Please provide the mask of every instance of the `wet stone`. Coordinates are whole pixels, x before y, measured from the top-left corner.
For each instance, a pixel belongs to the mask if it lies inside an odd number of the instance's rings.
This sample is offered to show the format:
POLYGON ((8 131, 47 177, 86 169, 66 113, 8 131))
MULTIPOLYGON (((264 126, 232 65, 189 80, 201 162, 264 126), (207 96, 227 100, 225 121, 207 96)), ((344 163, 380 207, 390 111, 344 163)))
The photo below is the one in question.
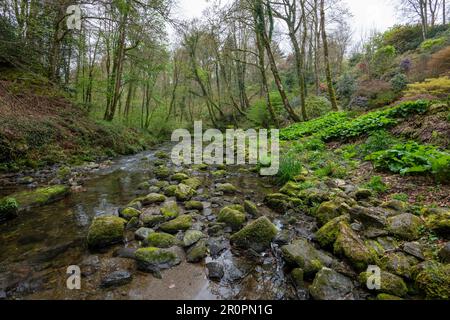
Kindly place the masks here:
POLYGON ((117 271, 110 274, 103 278, 101 282, 101 286, 102 288, 106 288, 117 287, 125 285, 131 282, 133 277, 132 276, 128 271, 117 271))
POLYGON ((217 262, 211 262, 206 265, 206 266, 208 270, 208 278, 215 281, 220 281, 224 276, 224 266, 217 262))

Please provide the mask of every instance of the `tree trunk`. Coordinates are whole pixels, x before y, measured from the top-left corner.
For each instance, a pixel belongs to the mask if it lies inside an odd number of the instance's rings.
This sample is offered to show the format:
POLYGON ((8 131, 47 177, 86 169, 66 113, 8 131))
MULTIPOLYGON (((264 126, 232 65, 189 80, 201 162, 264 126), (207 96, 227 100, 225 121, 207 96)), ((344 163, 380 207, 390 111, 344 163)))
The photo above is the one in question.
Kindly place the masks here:
POLYGON ((335 92, 332 81, 331 66, 330 68, 329 54, 327 38, 326 30, 325 15, 324 0, 321 0, 321 9, 320 7, 321 15, 321 23, 322 39, 324 50, 325 69, 329 96, 333 111, 338 111, 339 109, 336 98, 335 92))

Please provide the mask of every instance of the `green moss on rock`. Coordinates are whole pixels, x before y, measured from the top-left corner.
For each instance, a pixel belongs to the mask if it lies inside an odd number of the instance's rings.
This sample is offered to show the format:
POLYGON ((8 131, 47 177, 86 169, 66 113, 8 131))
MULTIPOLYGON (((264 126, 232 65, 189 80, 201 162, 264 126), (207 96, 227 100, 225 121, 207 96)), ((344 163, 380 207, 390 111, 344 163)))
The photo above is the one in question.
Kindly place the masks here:
POLYGON ((149 247, 164 248, 169 248, 173 246, 177 243, 177 239, 172 235, 164 233, 152 233, 147 237, 146 241, 146 245, 151 246, 149 247))
POLYGON ((200 240, 192 247, 188 250, 186 256, 186 260, 191 263, 197 263, 203 260, 207 255, 208 251, 206 243, 206 241, 202 240, 200 240))
POLYGON ((321 225, 323 225, 336 218, 348 213, 349 209, 349 208, 344 202, 339 200, 340 199, 335 199, 335 200, 322 203, 319 207, 315 215, 321 225))
POLYGON ((340 222, 338 235, 336 241, 334 245, 334 250, 335 254, 346 257, 356 269, 363 270, 367 268, 367 266, 375 260, 371 252, 360 238, 351 228, 348 224, 344 222, 340 222))
POLYGON ((69 194, 70 190, 67 186, 59 185, 54 186, 46 187, 33 190, 29 191, 25 191, 11 195, 10 198, 14 198, 17 202, 19 206, 19 210, 27 210, 25 209, 46 205, 59 200, 63 198, 69 194))
POLYGON ((420 238, 420 229, 423 224, 422 220, 418 217, 409 213, 405 213, 403 214, 388 218, 388 229, 390 233, 400 238, 405 240, 412 241, 416 240, 420 238))
POLYGON ((92 224, 89 229, 87 239, 88 245, 90 249, 98 249, 122 242, 124 238, 124 233, 126 222, 127 221, 123 219, 115 216, 104 216, 95 218, 92 224))
MULTIPOLYGON (((380 282, 381 285, 379 290, 375 290, 376 292, 388 294, 400 297, 404 297, 408 292, 407 286, 401 277, 398 276, 385 271, 381 271, 381 275, 380 282)), ((364 286, 366 286, 370 277, 373 274, 366 272, 360 273, 359 279, 360 283, 364 286)))
POLYGON ((350 219, 348 215, 344 215, 333 219, 330 221, 317 231, 315 235, 317 241, 320 245, 322 247, 328 248, 332 247, 336 240, 339 232, 339 223, 344 222, 350 223, 350 219))
POLYGON ((169 201, 165 203, 161 209, 161 214, 168 220, 174 219, 180 215, 180 209, 178 205, 175 201, 169 201))
POLYGON ((161 230, 165 232, 173 234, 178 232, 179 231, 185 231, 191 228, 192 224, 192 216, 188 215, 181 215, 175 219, 162 224, 160 227, 161 230))
POLYGON ((262 217, 247 225, 241 230, 233 235, 232 234, 231 241, 234 246, 246 249, 252 249, 258 252, 261 252, 269 248, 272 241, 278 233, 277 229, 270 221, 267 217, 262 217))
POLYGON ((145 272, 157 272, 163 269, 168 269, 181 263, 180 257, 174 252, 166 249, 154 248, 143 248, 136 251, 135 255, 137 263, 138 269, 145 272))
POLYGON ((155 204, 162 203, 166 201, 166 197, 164 195, 156 193, 152 193, 142 198, 141 197, 140 202, 145 206, 155 204))
POLYGON ((233 210, 233 209, 229 207, 224 207, 220 212, 218 216, 218 220, 216 221, 224 223, 229 226, 235 231, 240 229, 245 222, 246 218, 245 214, 240 211, 236 210, 233 210))
POLYGON ((176 197, 178 201, 189 201, 196 193, 196 191, 192 188, 190 186, 186 185, 183 183, 182 183, 175 187, 174 197, 175 196, 176 197))
POLYGON ((217 187, 217 191, 222 192, 225 194, 233 194, 237 192, 237 188, 230 183, 226 183, 222 184, 218 184, 217 187))
POLYGON ((153 172, 157 178, 161 179, 165 179, 170 177, 171 175, 171 170, 165 166, 162 166, 155 168, 153 172))
POLYGON ((432 263, 428 263, 424 269, 416 276, 415 280, 419 288, 424 291, 428 299, 450 300, 450 264, 443 264, 435 262, 432 263))
POLYGON ((129 207, 120 211, 120 217, 124 218, 125 220, 129 221, 134 218, 139 218, 141 214, 141 211, 131 207, 129 207))
POLYGON ((191 246, 196 243, 203 238, 205 238, 205 236, 201 231, 193 230, 187 230, 185 234, 183 240, 183 244, 186 248, 187 247, 191 246))
POLYGON ((164 194, 168 197, 174 197, 177 189, 177 186, 175 185, 171 185, 164 188, 164 194))
POLYGON ((183 173, 177 173, 171 176, 171 178, 172 181, 183 182, 181 181, 185 180, 189 179, 189 176, 187 174, 183 173))
POLYGON ((196 190, 202 185, 202 181, 200 179, 196 178, 191 178, 181 181, 184 182, 182 183, 190 187, 195 190, 196 190))
POLYGON ((19 206, 15 198, 5 198, 1 200, 0 201, 0 223, 1 223, 14 218, 18 216, 18 210, 19 206))
POLYGON ((185 208, 188 210, 197 210, 202 211, 204 208, 203 203, 199 201, 189 201, 185 203, 185 208))
POLYGON ((253 217, 258 217, 259 215, 258 209, 255 203, 251 202, 253 201, 246 200, 245 202, 244 200, 244 209, 246 213, 253 217))

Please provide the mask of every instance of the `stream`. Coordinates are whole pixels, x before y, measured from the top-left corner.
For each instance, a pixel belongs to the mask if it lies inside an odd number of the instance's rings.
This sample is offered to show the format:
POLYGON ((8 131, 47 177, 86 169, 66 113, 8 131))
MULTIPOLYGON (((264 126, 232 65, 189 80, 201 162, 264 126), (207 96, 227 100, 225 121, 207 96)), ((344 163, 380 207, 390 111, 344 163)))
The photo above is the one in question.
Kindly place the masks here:
MULTIPOLYGON (((141 194, 137 187, 141 182, 152 181, 152 170, 156 152, 163 151, 170 154, 170 145, 166 144, 150 151, 117 159, 109 166, 92 172, 87 180, 83 182, 83 191, 73 192, 63 200, 22 213, 20 217, 0 226, 0 297, 11 299, 80 299, 88 300, 101 299, 137 300, 174 299, 188 300, 241 299, 255 300, 260 299, 293 299, 298 295, 289 279, 285 278, 278 246, 274 245, 271 250, 263 254, 246 254, 232 250, 226 237, 208 238, 209 244, 219 249, 202 263, 194 264, 183 262, 178 266, 162 272, 162 279, 158 279, 152 275, 138 271, 134 260, 125 258, 120 253, 140 246, 131 230, 127 232, 125 244, 112 247, 101 253, 90 253, 85 242, 88 229, 94 217, 104 215, 117 215, 119 209, 141 194), (101 287, 102 279, 115 271, 127 271, 132 274, 132 281, 125 285, 106 289, 101 287), (81 290, 67 290, 67 268, 72 265, 79 266, 82 273, 81 290), (205 262, 218 261, 225 267, 225 275, 220 282, 208 280, 205 262)), ((270 217, 280 230, 287 222, 262 204, 265 195, 274 191, 275 187, 268 178, 263 178, 240 167, 227 167, 227 177, 214 178, 209 171, 202 172, 189 169, 189 175, 202 179, 204 185, 195 198, 206 205, 199 228, 201 229, 226 205, 242 203, 247 198, 257 204, 260 213, 270 217), (214 185, 223 182, 231 183, 240 190, 235 196, 214 195, 214 185)), ((306 216, 290 231, 308 237, 316 225, 306 216)), ((166 165, 175 172, 184 168, 174 168, 167 159, 166 165)), ((24 186, 19 186, 6 190, 10 192, 20 190, 24 186)))

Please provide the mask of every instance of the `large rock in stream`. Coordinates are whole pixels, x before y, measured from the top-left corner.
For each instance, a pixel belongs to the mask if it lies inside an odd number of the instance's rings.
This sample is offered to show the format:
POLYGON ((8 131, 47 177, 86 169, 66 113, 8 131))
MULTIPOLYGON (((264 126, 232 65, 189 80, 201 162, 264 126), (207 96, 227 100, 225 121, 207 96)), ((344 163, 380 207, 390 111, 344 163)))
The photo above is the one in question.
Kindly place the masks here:
POLYGON ((251 249, 256 251, 261 252, 269 248, 272 241, 276 236, 278 232, 277 228, 270 221, 267 217, 262 217, 252 222, 238 232, 231 236, 231 242, 234 246, 245 249, 251 249))
POLYGON ((354 286, 351 280, 345 276, 333 270, 327 268, 323 268, 316 276, 312 285, 310 289, 311 296, 316 300, 353 300, 354 298, 353 292, 354 286))
POLYGON ((138 269, 145 272, 149 272, 154 273, 157 275, 159 274, 160 270, 167 269, 171 268, 181 263, 181 259, 177 253, 173 250, 165 249, 154 248, 150 247, 151 248, 144 248, 137 250, 135 255, 138 269))
POLYGON ((90 249, 99 249, 122 242, 124 239, 124 235, 126 220, 115 216, 102 216, 94 219, 92 224, 89 229, 87 239, 88 245, 90 249))

